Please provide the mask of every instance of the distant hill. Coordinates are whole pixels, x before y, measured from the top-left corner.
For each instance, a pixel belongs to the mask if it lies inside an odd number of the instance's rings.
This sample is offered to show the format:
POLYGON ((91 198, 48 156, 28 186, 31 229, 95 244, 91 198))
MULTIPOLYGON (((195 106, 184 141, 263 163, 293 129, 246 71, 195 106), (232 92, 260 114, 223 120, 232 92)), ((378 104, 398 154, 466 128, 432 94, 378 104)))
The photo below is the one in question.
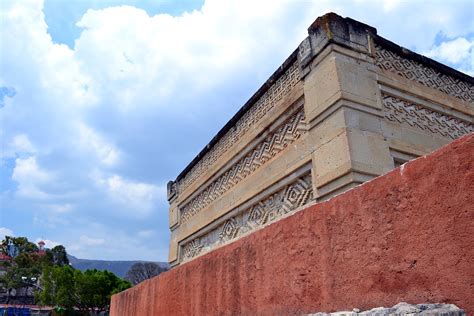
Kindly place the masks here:
MULTIPOLYGON (((107 270, 122 278, 124 277, 132 265, 138 262, 146 262, 144 261, 116 261, 102 260, 80 259, 70 255, 67 256, 72 266, 77 269, 83 271, 90 269, 107 270)), ((155 262, 162 267, 170 268, 169 267, 168 263, 164 262, 155 262)))

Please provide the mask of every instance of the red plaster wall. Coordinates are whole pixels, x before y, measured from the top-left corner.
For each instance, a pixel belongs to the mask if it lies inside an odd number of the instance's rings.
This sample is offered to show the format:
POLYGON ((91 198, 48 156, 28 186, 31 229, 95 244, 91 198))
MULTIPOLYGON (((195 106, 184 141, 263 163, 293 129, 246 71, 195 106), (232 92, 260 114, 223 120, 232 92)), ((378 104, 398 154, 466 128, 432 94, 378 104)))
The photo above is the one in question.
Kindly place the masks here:
POLYGON ((111 315, 283 315, 322 311, 348 310, 354 308, 367 309, 379 306, 391 306, 401 301, 412 303, 433 302, 449 302, 465 309, 470 316, 474 313, 474 134, 470 134, 426 157, 415 160, 387 174, 328 201, 314 205, 231 244, 223 247, 112 297, 111 315))

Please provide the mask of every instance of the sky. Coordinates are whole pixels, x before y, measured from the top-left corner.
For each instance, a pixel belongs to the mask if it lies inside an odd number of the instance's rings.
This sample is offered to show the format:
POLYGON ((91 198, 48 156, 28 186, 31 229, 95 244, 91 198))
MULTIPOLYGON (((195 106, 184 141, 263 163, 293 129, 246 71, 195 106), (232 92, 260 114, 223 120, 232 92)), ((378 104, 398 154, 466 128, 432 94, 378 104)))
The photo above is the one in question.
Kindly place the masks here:
POLYGON ((48 248, 62 243, 73 256, 90 259, 167 261, 169 237, 166 183, 177 176, 205 145, 266 80, 307 35, 307 27, 319 16, 331 11, 376 27, 380 35, 405 47, 469 74, 474 75, 474 1, 408 1, 336 0, 249 1, 95 0, 72 1, 48 0, 4 0, 0 5, 0 235, 26 236, 33 241, 45 240, 48 248))

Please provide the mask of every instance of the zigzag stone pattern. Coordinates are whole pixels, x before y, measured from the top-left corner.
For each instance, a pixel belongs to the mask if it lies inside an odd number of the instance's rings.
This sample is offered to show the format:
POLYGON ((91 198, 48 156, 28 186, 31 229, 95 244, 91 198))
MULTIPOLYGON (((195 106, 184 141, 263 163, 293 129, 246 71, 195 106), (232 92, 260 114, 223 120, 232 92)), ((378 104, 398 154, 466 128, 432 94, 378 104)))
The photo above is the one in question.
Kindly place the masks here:
POLYGON ((188 187, 200 176, 208 170, 215 162, 221 156, 265 115, 268 111, 272 109, 276 103, 289 93, 294 86, 300 81, 300 69, 297 60, 278 79, 235 124, 234 128, 230 129, 199 161, 182 179, 178 181, 177 187, 178 193, 182 192, 188 187))
POLYGON ((303 107, 299 111, 290 117, 277 129, 266 137, 251 151, 246 155, 240 159, 225 172, 211 183, 200 193, 183 206, 180 211, 180 217, 181 223, 184 223, 201 210, 214 201, 231 188, 251 174, 273 157, 285 149, 290 144, 299 138, 305 131, 305 117, 303 107))
POLYGON ((181 261, 189 260, 222 244, 233 240, 248 232, 253 231, 269 223, 277 220, 286 214, 310 202, 313 198, 311 174, 307 173, 268 197, 239 213, 205 234, 190 241, 181 247, 181 261))
POLYGON ((403 77, 420 83, 428 87, 436 89, 442 92, 468 102, 474 102, 474 85, 460 80, 451 76, 441 73, 432 68, 423 65, 417 62, 404 58, 392 51, 386 49, 376 44, 376 54, 375 63, 380 68, 397 74, 403 77))
POLYGON ((434 111, 417 104, 412 103, 392 96, 383 94, 382 96, 384 109, 384 117, 389 121, 408 125, 431 133, 440 135, 448 138, 455 139, 474 131, 474 125, 459 119, 440 112, 434 111))

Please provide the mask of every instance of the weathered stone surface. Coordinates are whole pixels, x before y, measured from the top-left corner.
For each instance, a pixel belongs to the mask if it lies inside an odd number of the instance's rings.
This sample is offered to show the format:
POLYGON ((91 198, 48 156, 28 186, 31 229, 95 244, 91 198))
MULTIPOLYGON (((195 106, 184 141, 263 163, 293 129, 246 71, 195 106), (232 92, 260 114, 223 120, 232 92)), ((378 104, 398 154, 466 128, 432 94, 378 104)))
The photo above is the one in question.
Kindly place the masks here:
POLYGON ((378 307, 365 311, 353 311, 351 312, 347 311, 328 313, 320 313, 308 314, 308 316, 416 316, 420 315, 441 316, 464 316, 466 315, 464 311, 453 304, 417 304, 417 305, 401 302, 390 308, 378 307))
POLYGON ((431 154, 412 161, 384 175, 324 202, 309 206, 292 215, 170 270, 112 297, 111 316, 166 315, 299 315, 322 311, 351 311, 353 307, 368 311, 375 306, 392 306, 401 301, 412 302, 445 302, 454 304, 471 316, 474 312, 474 271, 471 266, 474 259, 474 172, 474 134, 471 133, 431 154))
POLYGON ((311 201, 313 192, 312 191, 311 176, 308 172, 270 196, 242 210, 205 234, 184 243, 183 242, 180 261, 184 262, 215 248, 219 245, 226 243, 264 226, 278 219, 311 201))
POLYGON ((392 307, 395 311, 393 312, 398 313, 403 315, 408 314, 412 314, 421 312, 421 310, 418 306, 406 303, 407 302, 400 302, 392 307))

